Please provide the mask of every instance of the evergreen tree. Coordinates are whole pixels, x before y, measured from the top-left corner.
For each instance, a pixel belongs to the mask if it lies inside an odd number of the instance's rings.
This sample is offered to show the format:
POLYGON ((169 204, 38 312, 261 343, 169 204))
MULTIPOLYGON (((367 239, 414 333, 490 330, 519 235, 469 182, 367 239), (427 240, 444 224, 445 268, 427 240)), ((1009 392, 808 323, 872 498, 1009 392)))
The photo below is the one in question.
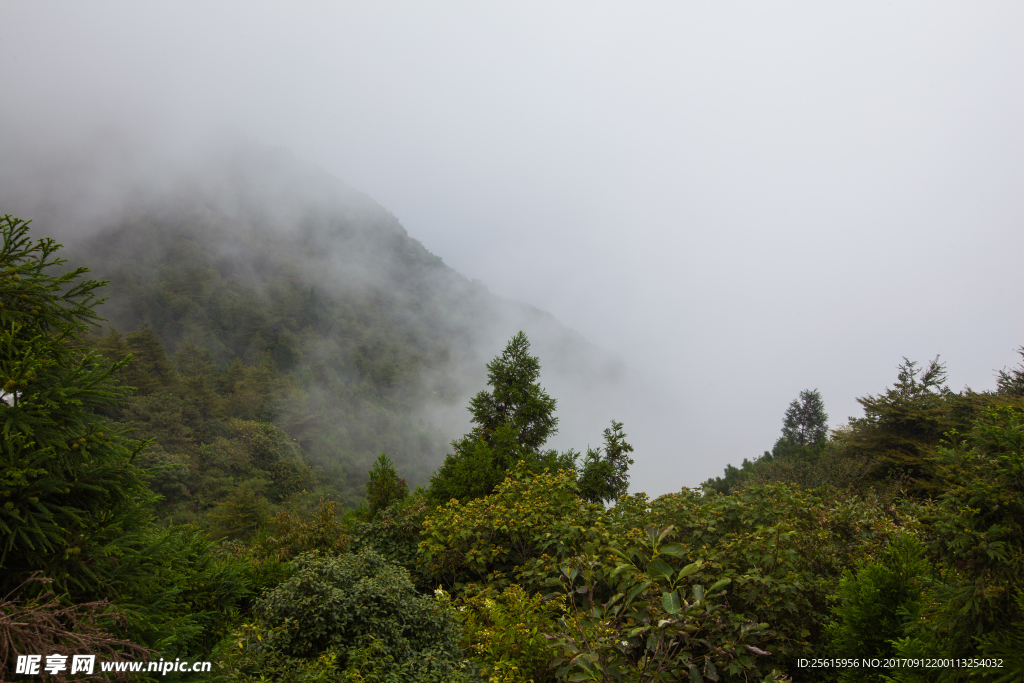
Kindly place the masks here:
POLYGON ((801 391, 798 398, 791 402, 784 415, 782 435, 775 443, 771 451, 764 451, 762 456, 752 461, 745 457, 740 468, 727 464, 723 477, 717 477, 706 480, 702 486, 723 494, 728 494, 749 484, 753 477, 764 473, 767 465, 775 461, 806 462, 812 461, 824 451, 827 439, 827 416, 820 393, 816 389, 801 391))
POLYGON ((510 340, 503 353, 487 364, 489 391, 481 391, 471 399, 469 409, 475 429, 452 443, 453 453, 448 455, 443 465, 431 478, 430 497, 437 502, 446 502, 454 498, 464 500, 488 495, 504 478, 504 473, 522 459, 538 469, 544 465, 552 467, 572 466, 572 457, 561 459, 555 451, 540 451, 543 445, 557 430, 558 419, 554 416, 556 400, 548 395, 538 383, 540 368, 539 358, 529 355, 530 346, 526 335, 521 331, 510 340))
POLYGON ((0 593, 6 593, 37 570, 54 579, 57 592, 96 596, 131 578, 132 559, 144 544, 152 496, 131 462, 141 445, 129 441, 95 412, 116 405, 126 390, 113 387, 110 374, 127 361, 107 365, 94 351, 74 348, 99 319, 93 308, 102 301, 95 292, 104 282, 81 279, 88 269, 78 268, 55 276, 65 261, 53 256, 60 246, 51 239, 30 240, 28 223, 5 215, 0 221, 3 245, 0 249, 0 382, 7 400, 0 407, 0 593))
POLYGON ((589 449, 578 482, 581 497, 591 502, 613 502, 628 491, 628 467, 635 462, 627 455, 635 449, 625 439, 627 435, 622 431, 623 423, 612 420, 611 427, 604 430, 604 443, 603 454, 601 449, 589 449))
POLYGON ((820 393, 816 389, 800 391, 799 398, 791 403, 785 414, 782 432, 783 438, 798 446, 814 446, 823 442, 827 437, 827 416, 820 393))
MULTIPOLYGON (((1015 368, 1007 370, 1005 368, 997 373, 997 393, 1002 395, 1015 397, 1024 398, 1024 362, 1015 368)), ((1023 359, 1024 357, 1024 346, 1017 350, 1023 359)))
POLYGON ((882 478, 893 472, 902 472, 912 479, 912 492, 933 495, 938 491, 941 475, 936 448, 945 433, 957 425, 951 410, 951 404, 957 403, 956 396, 943 383, 946 377, 945 367, 937 356, 922 369, 918 363, 904 358, 898 369, 897 382, 883 394, 856 399, 864 408, 865 417, 851 420, 845 448, 849 455, 871 457, 877 463, 872 473, 873 478, 882 478))
POLYGON ((369 479, 366 485, 367 499, 370 515, 375 515, 380 511, 385 509, 394 503, 402 501, 407 497, 408 489, 405 480, 399 477, 392 461, 385 453, 381 453, 378 457, 369 473, 369 479))
POLYGON ((508 425, 513 429, 516 443, 528 453, 538 453, 540 448, 557 430, 558 419, 554 416, 556 400, 548 395, 538 383, 540 368, 539 358, 529 355, 530 345, 526 336, 521 330, 510 341, 500 356, 487 363, 488 382, 493 391, 481 391, 471 399, 469 409, 473 416, 472 423, 476 425, 477 436, 490 444, 499 426, 508 425))

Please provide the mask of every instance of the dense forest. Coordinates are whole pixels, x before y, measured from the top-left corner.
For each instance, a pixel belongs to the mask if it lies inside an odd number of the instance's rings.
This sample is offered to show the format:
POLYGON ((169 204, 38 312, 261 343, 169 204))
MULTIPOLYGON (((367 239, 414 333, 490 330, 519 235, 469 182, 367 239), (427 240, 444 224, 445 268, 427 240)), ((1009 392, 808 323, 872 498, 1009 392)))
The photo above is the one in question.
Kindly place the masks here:
POLYGON ((627 490, 634 451, 625 426, 611 415, 600 446, 558 451, 547 445, 559 427, 558 403, 541 385, 546 362, 523 332, 506 335, 501 353, 468 374, 462 368, 474 357, 473 328, 503 315, 483 289, 457 276, 389 219, 356 202, 307 215, 289 233, 274 232, 271 216, 228 215, 198 202, 161 214, 133 214, 66 251, 16 218, 3 218, 0 260, 0 424, 3 430, 0 482, 0 679, 5 680, 87 680, 86 674, 16 672, 18 656, 96 654, 109 661, 211 661, 211 672, 94 673, 147 680, 271 681, 860 681, 1024 681, 1024 423, 1024 364, 998 372, 993 390, 951 392, 940 360, 900 363, 892 387, 859 399, 865 415, 831 431, 819 392, 802 391, 782 417, 782 434, 771 450, 696 488, 654 498, 627 490), (429 402, 457 402, 467 395, 471 429, 447 445, 422 410, 429 402), (260 245, 261 262, 231 244, 260 245))

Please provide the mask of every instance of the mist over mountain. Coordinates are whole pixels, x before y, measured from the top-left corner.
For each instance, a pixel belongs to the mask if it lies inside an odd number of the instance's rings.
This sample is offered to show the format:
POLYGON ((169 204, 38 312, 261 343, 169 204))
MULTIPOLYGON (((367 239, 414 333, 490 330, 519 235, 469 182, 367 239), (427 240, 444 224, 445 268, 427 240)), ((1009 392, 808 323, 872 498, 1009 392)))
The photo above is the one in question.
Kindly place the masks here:
POLYGON ((525 331, 542 363, 541 383, 559 401, 560 433, 552 446, 581 449, 600 440, 600 434, 629 396, 641 396, 623 364, 540 310, 492 295, 482 283, 465 279, 407 233, 397 218, 366 195, 283 151, 236 139, 187 154, 160 152, 114 135, 81 146, 19 155, 3 169, 3 212, 31 219, 35 236, 54 236, 65 243, 69 265, 91 267, 94 276, 111 281, 101 311, 109 327, 126 333, 149 325, 170 355, 185 347, 205 349, 214 365, 223 369, 239 358, 247 366, 270 362, 293 386, 274 408, 272 419, 300 442, 310 458, 342 481, 355 499, 375 455, 385 450, 412 485, 424 482, 443 459, 451 440, 468 430, 467 398, 485 386, 485 365, 519 329, 525 331))

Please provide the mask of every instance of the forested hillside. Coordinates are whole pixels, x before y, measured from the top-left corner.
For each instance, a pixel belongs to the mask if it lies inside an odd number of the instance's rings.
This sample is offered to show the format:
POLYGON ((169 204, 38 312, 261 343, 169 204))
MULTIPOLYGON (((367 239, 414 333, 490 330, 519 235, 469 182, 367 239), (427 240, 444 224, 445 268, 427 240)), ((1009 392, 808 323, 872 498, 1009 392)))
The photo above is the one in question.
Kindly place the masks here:
POLYGON ((199 170, 191 169, 131 197, 89 228, 71 236, 70 262, 89 264, 95 276, 110 281, 102 311, 105 331, 121 333, 95 343, 113 359, 134 352, 134 376, 123 381, 138 388, 130 410, 138 438, 154 438, 172 462, 198 450, 228 418, 273 424, 298 443, 305 457, 345 506, 357 505, 369 466, 381 451, 388 452, 412 485, 425 483, 467 421, 464 401, 483 383, 483 363, 520 329, 545 353, 548 378, 559 376, 578 389, 579 404, 621 385, 617 363, 543 312, 497 297, 455 272, 408 234, 394 217, 368 197, 281 152, 244 144, 223 150, 199 170), (187 436, 164 433, 180 402, 203 405, 189 420, 187 436), (140 386, 139 374, 153 377, 140 386))
POLYGON ((989 390, 951 392, 940 359, 922 365, 904 358, 891 387, 859 399, 865 415, 832 430, 819 392, 802 391, 781 418, 782 434, 769 452, 695 488, 657 497, 628 492, 629 468, 637 457, 625 426, 609 414, 600 447, 557 450, 549 442, 562 424, 558 400, 545 381, 551 366, 610 374, 605 359, 540 313, 496 299, 448 269, 370 201, 317 175, 291 170, 270 183, 260 154, 219 178, 238 186, 186 187, 133 205, 67 250, 15 217, 3 217, 0 259, 0 680, 87 680, 64 669, 62 658, 84 653, 119 662, 212 662, 211 671, 121 672, 113 676, 146 680, 543 683, 557 681, 1020 681, 1024 673, 1024 364, 1002 370, 989 390), (432 420, 445 405, 469 414, 459 433, 448 435, 432 420), (32 670, 27 655, 54 657, 53 673, 32 670))

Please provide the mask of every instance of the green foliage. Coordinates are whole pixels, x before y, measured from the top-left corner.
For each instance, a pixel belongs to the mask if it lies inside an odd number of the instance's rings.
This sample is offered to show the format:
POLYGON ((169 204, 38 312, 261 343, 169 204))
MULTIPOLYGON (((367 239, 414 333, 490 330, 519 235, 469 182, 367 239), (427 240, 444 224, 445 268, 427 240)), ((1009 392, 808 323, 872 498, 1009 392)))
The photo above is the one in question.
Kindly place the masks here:
POLYGON ((126 582, 116 592, 116 603, 129 617, 128 631, 134 639, 161 652, 163 656, 206 656, 217 641, 228 634, 259 591, 261 581, 258 570, 244 557, 214 552, 214 544, 194 527, 171 527, 166 529, 154 529, 145 554, 120 569, 127 575, 141 577, 135 584, 126 582))
POLYGON ((248 539, 265 529, 270 519, 269 504, 265 494, 267 486, 263 479, 250 479, 233 488, 225 499, 217 502, 209 513, 212 535, 217 538, 235 538, 248 539))
POLYGON ((406 570, 390 563, 373 550, 336 557, 321 556, 315 553, 302 555, 293 562, 293 576, 267 594, 257 607, 257 613, 263 625, 262 648, 277 650, 286 656, 313 660, 328 650, 337 654, 341 665, 346 665, 351 655, 371 644, 373 638, 382 641, 397 664, 405 662, 426 651, 436 651, 438 658, 455 651, 458 637, 457 622, 448 604, 436 597, 418 594, 406 570))
MULTIPOLYGON (((157 334, 178 375, 177 387, 162 387, 180 399, 196 446, 218 435, 206 424, 231 418, 276 424, 297 441, 308 463, 321 469, 322 493, 335 497, 343 507, 355 507, 364 497, 365 473, 379 452, 389 452, 409 482, 426 482, 444 451, 445 441, 437 429, 419 419, 417 409, 424 400, 451 400, 463 390, 451 369, 463 361, 457 339, 472 337, 465 308, 492 304, 481 292, 412 240, 390 215, 374 205, 354 215, 333 205, 324 215, 314 211, 299 231, 283 235, 261 218, 249 220, 213 207, 201 214, 183 215, 179 204, 159 216, 143 215, 110 227, 78 245, 78 256, 111 281, 111 299, 104 311, 116 329, 140 331, 146 325, 157 334)), ((176 522, 198 520, 195 499, 191 507, 174 505, 160 513, 176 522)), ((137 379, 124 377, 128 387, 137 379)))
MULTIPOLYGON (((880 550, 895 535, 918 529, 917 510, 890 499, 864 500, 853 495, 826 501, 800 489, 782 486, 750 487, 728 497, 688 492, 664 496, 650 503, 644 496, 623 496, 612 511, 581 500, 571 472, 535 474, 517 467, 490 497, 439 507, 424 520, 420 556, 426 572, 458 594, 472 584, 500 590, 514 582, 530 592, 548 591, 564 597, 572 613, 559 632, 563 656, 589 662, 614 662, 623 675, 646 662, 663 676, 676 676, 682 635, 673 630, 691 628, 708 642, 702 646, 686 640, 689 653, 728 651, 728 657, 703 659, 694 664, 735 673, 757 670, 762 677, 776 669, 793 673, 792 664, 799 657, 826 656, 822 632, 831 619, 829 596, 835 592, 843 572, 880 550), (662 600, 680 586, 654 577, 655 569, 670 578, 699 559, 703 563, 684 576, 686 591, 674 594, 694 610, 674 626, 661 621, 674 618, 662 600), (728 600, 710 612, 692 599, 692 584, 708 587, 723 579, 730 580, 728 600), (645 634, 642 648, 629 634, 641 623, 626 614, 641 608, 641 599, 646 617, 661 630, 645 634), (629 596, 637 588, 634 598, 609 603, 618 592, 629 596), (650 532, 670 528, 671 537, 650 532), (628 578, 635 583, 624 589, 620 584, 628 578), (632 563, 629 575, 622 558, 632 563)), ((574 667, 575 675, 592 675, 574 667)))
POLYGON ((317 550, 329 554, 338 554, 347 548, 352 539, 338 519, 336 502, 320 498, 310 519, 306 521, 295 511, 281 510, 273 520, 273 535, 267 534, 260 538, 257 545, 261 554, 265 556, 273 556, 286 561, 306 552, 317 550))
MULTIPOLYGON (((661 528, 673 524, 677 542, 688 558, 702 558, 706 562, 693 578, 704 585, 725 578, 731 579, 728 602, 730 611, 745 620, 764 625, 757 647, 773 654, 756 663, 764 671, 778 668, 799 676, 791 667, 798 657, 826 656, 821 633, 831 619, 828 598, 835 591, 843 571, 880 549, 901 528, 913 527, 917 522, 914 509, 872 504, 855 497, 839 498, 827 502, 800 488, 776 485, 747 487, 729 496, 680 493, 664 496, 651 503, 644 520, 661 528)), ((642 529, 615 535, 619 538, 641 538, 642 529)), ((642 511, 635 508, 622 520, 627 523, 642 511)))
POLYGON ((725 494, 747 485, 777 482, 801 484, 812 488, 828 477, 814 476, 823 468, 817 466, 827 448, 827 417, 820 394, 817 390, 804 390, 790 405, 784 416, 782 435, 776 442, 771 452, 765 451, 761 457, 751 461, 745 458, 740 468, 727 464, 724 475, 704 482, 706 488, 725 494))
POLYGON ((492 386, 492 391, 481 391, 471 399, 469 408, 478 435, 489 444, 495 431, 504 424, 513 427, 515 441, 528 453, 536 454, 549 437, 556 433, 558 420, 554 415, 556 403, 539 385, 540 362, 538 358, 529 355, 530 343, 521 330, 509 342, 502 354, 488 363, 488 385, 492 386))
MULTIPOLYGON (((1001 406, 1021 408, 1024 404, 1010 389, 1015 374, 1003 370, 998 393, 978 393, 968 389, 956 394, 944 386, 945 368, 937 358, 923 368, 906 358, 900 366, 896 383, 883 394, 856 399, 864 406, 865 417, 850 420, 847 426, 832 431, 830 438, 807 445, 787 436, 787 427, 771 451, 752 461, 744 460, 741 467, 727 466, 724 476, 708 480, 704 485, 723 494, 745 486, 781 482, 812 488, 834 488, 864 491, 873 488, 909 493, 919 498, 939 497, 947 486, 942 460, 938 456, 941 439, 950 430, 968 431, 976 420, 988 409, 1001 406)), ((797 424, 801 406, 796 400, 790 409, 797 424)))
POLYGON ((418 489, 403 501, 381 510, 379 514, 367 520, 364 515, 357 513, 351 514, 345 531, 353 537, 348 550, 355 552, 371 549, 383 556, 387 561, 405 568, 420 588, 424 590, 437 584, 427 580, 416 559, 423 529, 423 521, 430 509, 422 489, 418 489))
MULTIPOLYGON (((896 655, 894 642, 905 634, 907 625, 917 621, 920 598, 932 570, 925 556, 925 549, 916 537, 905 535, 897 538, 876 558, 861 565, 855 573, 846 571, 840 581, 833 609, 835 620, 826 628, 833 656, 847 658, 887 659, 896 655)), ((840 681, 883 681, 890 672, 886 669, 861 669, 849 668, 840 673, 840 681)))
MULTIPOLYGON (((1019 623, 1024 620, 1021 604, 1021 569, 1024 552, 1024 412, 1006 407, 989 409, 970 432, 964 435, 954 432, 938 451, 950 479, 950 486, 926 520, 925 538, 933 556, 940 564, 938 577, 928 585, 921 599, 920 618, 906 629, 905 636, 896 642, 899 656, 932 651, 959 658, 991 657, 1019 637, 1019 623)), ((1024 674, 1019 657, 1009 661, 1014 668, 974 672, 1008 680, 1024 674)), ((955 670, 941 673, 939 680, 961 680, 971 672, 955 670)), ((921 680, 918 672, 893 672, 897 680, 921 680)))
MULTIPOLYGON (((487 496, 504 480, 506 472, 504 459, 496 461, 494 450, 485 442, 471 435, 466 435, 452 443, 453 453, 448 455, 442 465, 431 478, 429 488, 430 499, 437 504, 453 500, 466 501, 487 496)), ((500 431, 505 432, 510 431, 511 427, 503 427, 500 431)))
POLYGON ((1021 680, 1024 642, 1024 410, 1017 369, 999 372, 995 393, 949 392, 938 358, 923 368, 905 358, 894 387, 860 400, 866 415, 825 438, 825 415, 818 391, 804 391, 790 406, 773 450, 697 490, 662 496, 626 495, 631 451, 621 423, 614 422, 577 468, 578 453, 542 449, 556 427, 555 402, 538 384, 540 366, 522 332, 487 366, 489 386, 469 403, 475 429, 458 440, 426 492, 409 489, 382 449, 416 458, 436 447, 427 430, 408 430, 400 417, 422 394, 418 378, 445 368, 443 336, 397 340, 390 294, 378 290, 358 302, 330 299, 279 267, 257 283, 209 260, 201 243, 174 242, 174 256, 138 277, 135 301, 146 314, 124 329, 92 337, 98 282, 82 280, 84 268, 52 276, 63 264, 51 240, 29 241, 25 223, 7 217, 0 263, 0 590, 40 570, 52 576, 68 620, 77 615, 73 602, 114 596, 108 635, 172 656, 207 657, 223 663, 218 680, 543 682, 558 680, 932 680, 1021 680), (797 659, 820 657, 929 657, 1004 658, 1003 669, 824 671, 795 667, 797 659), (336 499, 354 508, 363 489, 367 504, 339 517, 336 499))
MULTIPOLYGON (((528 563, 540 561, 551 571, 552 559, 566 552, 586 530, 599 523, 604 514, 601 506, 583 502, 579 496, 579 490, 570 472, 532 474, 522 461, 490 496, 462 503, 454 500, 430 513, 423 521, 423 539, 420 544, 420 558, 429 576, 451 588, 459 588, 471 583, 506 586, 514 573, 524 571, 528 563)), ((546 574, 542 573, 523 577, 522 584, 529 591, 542 589, 546 574)))
POLYGON ((350 683, 482 683, 465 661, 455 661, 449 652, 439 647, 413 653, 404 660, 397 658, 386 642, 379 638, 371 637, 365 646, 351 653, 341 680, 350 683))
POLYGON ((31 242, 26 223, 8 216, 0 219, 3 245, 0 255, 0 382, 7 402, 0 404, 0 593, 5 593, 39 570, 54 579, 57 591, 82 596, 111 595, 119 582, 131 580, 123 569, 144 551, 152 496, 132 462, 139 448, 95 412, 115 405, 123 394, 111 385, 110 372, 93 352, 72 347, 96 322, 96 290, 104 283, 82 279, 85 267, 53 275, 65 262, 53 256, 60 246, 48 238, 31 242))
POLYGON ((559 586, 569 602, 568 614, 560 620, 562 628, 553 638, 553 647, 559 652, 557 676, 580 681, 657 681, 700 680, 702 674, 716 681, 721 673, 745 678, 758 670, 756 657, 771 655, 755 646, 767 625, 754 624, 730 612, 722 600, 730 579, 713 580, 710 586, 690 580, 705 564, 700 558, 680 568, 673 566, 678 559, 688 557, 683 545, 663 542, 673 535, 673 528, 649 527, 640 543, 608 548, 617 560, 617 567, 603 561, 598 546, 590 545, 581 554, 560 565, 558 578, 549 579, 549 584, 559 586))
MULTIPOLYGON (((1003 660, 1002 670, 992 677, 995 683, 1009 683, 1020 680, 1024 675, 1024 619, 1020 619, 1009 626, 981 636, 978 640, 979 648, 986 656, 1003 660)), ((1015 610, 1018 615, 1024 615, 1024 591, 1018 590, 1015 597, 1015 610)))
POLYGON ((633 446, 625 441, 626 435, 622 430, 624 424, 612 420, 612 427, 604 430, 605 443, 602 455, 601 449, 588 449, 578 481, 581 497, 591 502, 611 502, 626 494, 628 487, 628 467, 635 462, 627 455, 633 451, 633 446))
MULTIPOLYGON (((556 403, 537 383, 540 367, 538 358, 529 356, 529 343, 524 334, 520 332, 511 339, 503 353, 488 364, 488 380, 493 390, 480 392, 471 400, 469 409, 477 426, 473 431, 452 442, 453 451, 431 478, 428 495, 434 503, 443 504, 453 500, 464 502, 490 495, 514 466, 524 473, 539 474, 545 470, 577 472, 578 453, 571 449, 563 453, 540 449, 546 439, 556 431, 557 419, 553 416, 556 403)), ((612 420, 612 427, 604 431, 604 449, 588 449, 579 477, 579 495, 592 502, 610 502, 624 494, 628 488, 628 468, 634 461, 627 456, 634 449, 626 440, 622 423, 612 420)))
MULTIPOLYGON (((246 622, 241 625, 218 647, 214 657, 217 670, 212 680, 245 683, 273 681, 280 683, 336 683, 339 678, 337 667, 337 654, 329 651, 309 659, 289 656, 276 649, 266 647, 264 641, 268 629, 259 622, 246 622)), ((270 630, 274 633, 283 632, 285 627, 277 626, 270 630)))
POLYGON ((381 453, 371 469, 366 487, 368 505, 371 516, 392 505, 405 499, 408 493, 408 488, 404 479, 399 477, 391 460, 385 453, 381 453))
POLYGON ((548 643, 549 634, 556 632, 565 607, 564 595, 546 599, 539 593, 529 595, 520 585, 512 584, 500 592, 491 586, 469 591, 456 603, 462 622, 462 645, 467 654, 475 659, 481 677, 491 683, 540 683, 554 680, 554 669, 551 650, 548 643))
POLYGON ((936 358, 921 370, 917 363, 906 359, 899 367, 897 382, 882 395, 857 398, 866 413, 863 418, 851 419, 847 450, 852 455, 870 455, 877 460, 874 476, 880 479, 894 469, 904 472, 913 480, 918 493, 937 492, 941 487, 941 470, 935 459, 936 449, 943 434, 955 425, 947 408, 952 394, 943 384, 946 377, 945 366, 936 358))
POLYGON ((824 406, 820 393, 816 390, 801 390, 799 397, 792 402, 785 413, 783 431, 783 439, 796 445, 803 446, 811 446, 823 443, 827 436, 827 423, 828 417, 824 410, 824 406))
MULTIPOLYGON (((1018 398, 1024 398, 1024 364, 1021 364, 1014 368, 1007 370, 1005 368, 997 373, 997 393, 1018 398)), ((1024 359, 1024 347, 1022 347, 1017 351, 1024 359)))
POLYGON ((464 501, 488 495, 504 477, 504 473, 521 459, 539 465, 546 461, 557 461, 557 454, 541 452, 541 447, 556 430, 558 420, 554 415, 556 403, 538 384, 540 368, 539 359, 529 355, 529 342, 522 331, 511 339, 501 355, 487 364, 489 391, 481 391, 471 399, 469 408, 475 429, 452 443, 453 451, 430 480, 430 497, 434 502, 443 503, 453 499, 464 501))

